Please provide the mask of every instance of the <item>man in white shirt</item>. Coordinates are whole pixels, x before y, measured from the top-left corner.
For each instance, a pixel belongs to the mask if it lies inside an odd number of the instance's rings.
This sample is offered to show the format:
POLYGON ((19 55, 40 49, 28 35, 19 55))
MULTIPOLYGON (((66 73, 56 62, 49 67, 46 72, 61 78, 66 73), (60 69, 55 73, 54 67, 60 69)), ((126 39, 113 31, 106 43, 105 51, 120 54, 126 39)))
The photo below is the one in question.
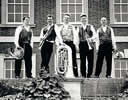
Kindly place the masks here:
POLYGON ((105 56, 107 68, 106 74, 106 78, 110 78, 111 74, 112 66, 112 53, 114 50, 115 52, 117 48, 116 47, 116 43, 113 30, 110 26, 107 25, 107 21, 106 17, 102 17, 101 20, 101 26, 97 31, 97 35, 96 50, 98 55, 97 59, 96 66, 95 76, 98 78, 101 72, 104 58, 105 56))
POLYGON ((49 14, 47 17, 47 24, 48 22, 47 26, 43 27, 40 34, 40 44, 43 40, 44 41, 43 45, 41 45, 40 49, 41 47, 41 56, 42 60, 41 65, 41 69, 45 69, 48 73, 49 71, 49 63, 51 56, 51 55, 53 51, 53 45, 55 42, 56 36, 58 38, 58 42, 61 44, 63 44, 62 39, 60 35, 59 29, 57 25, 55 24, 53 24, 53 16, 49 14))
POLYGON ((78 77, 78 72, 76 58, 76 46, 75 46, 77 38, 77 33, 76 35, 75 28, 69 23, 70 21, 70 15, 69 14, 65 14, 63 18, 63 22, 64 22, 62 26, 60 26, 60 33, 62 37, 64 43, 70 47, 72 51, 72 55, 73 61, 72 62, 73 68, 73 72, 75 77, 78 77))
MULTIPOLYGON (((25 61, 25 65, 26 77, 28 78, 32 78, 32 72, 31 74, 32 66, 32 51, 33 43, 32 39, 33 35, 33 32, 30 26, 29 27, 29 22, 30 18, 28 17, 23 17, 23 25, 18 26, 16 29, 15 33, 15 37, 14 41, 16 48, 23 48, 24 50, 24 57, 23 57, 25 61)), ((21 67, 22 59, 16 59, 15 62, 15 76, 16 78, 20 78, 21 67)))
POLYGON ((81 62, 80 66, 81 76, 85 78, 88 77, 86 78, 91 78, 91 77, 93 70, 94 54, 94 43, 96 39, 96 32, 93 26, 94 25, 87 24, 87 18, 86 14, 81 14, 80 18, 81 20, 81 26, 80 24, 78 32, 79 38, 79 42, 80 58, 80 64, 81 62), (86 70, 87 66, 86 68, 87 63, 86 62, 86 58, 88 62, 88 68, 87 72, 86 70))

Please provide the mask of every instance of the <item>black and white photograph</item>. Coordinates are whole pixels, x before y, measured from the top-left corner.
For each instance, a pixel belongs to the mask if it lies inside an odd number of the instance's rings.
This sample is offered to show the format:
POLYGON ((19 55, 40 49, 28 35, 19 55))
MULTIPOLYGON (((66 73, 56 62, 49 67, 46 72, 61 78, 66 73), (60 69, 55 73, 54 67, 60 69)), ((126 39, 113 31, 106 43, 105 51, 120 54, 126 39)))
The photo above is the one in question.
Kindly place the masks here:
POLYGON ((0 0, 0 100, 128 100, 128 0, 0 0))

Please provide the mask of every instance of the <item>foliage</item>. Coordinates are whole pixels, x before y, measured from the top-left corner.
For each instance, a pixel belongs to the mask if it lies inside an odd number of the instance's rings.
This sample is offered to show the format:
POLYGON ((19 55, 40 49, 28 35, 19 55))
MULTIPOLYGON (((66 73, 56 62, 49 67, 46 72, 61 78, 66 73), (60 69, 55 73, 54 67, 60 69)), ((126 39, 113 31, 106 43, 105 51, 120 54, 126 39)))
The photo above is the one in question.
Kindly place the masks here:
MULTIPOLYGON (((56 75, 52 75, 48 74, 45 70, 41 70, 41 71, 38 78, 34 79, 32 79, 24 84, 22 87, 21 89, 21 87, 15 88, 15 87, 13 88, 8 85, 2 85, 6 83, 0 83, 0 96, 13 95, 15 94, 15 100, 62 100, 68 98, 70 98, 69 92, 67 92, 64 88, 63 84, 59 81, 63 81, 64 79, 63 77, 56 75)), ((8 97, 10 98, 10 96, 8 97)), ((12 99, 8 99, 10 100, 12 99)))

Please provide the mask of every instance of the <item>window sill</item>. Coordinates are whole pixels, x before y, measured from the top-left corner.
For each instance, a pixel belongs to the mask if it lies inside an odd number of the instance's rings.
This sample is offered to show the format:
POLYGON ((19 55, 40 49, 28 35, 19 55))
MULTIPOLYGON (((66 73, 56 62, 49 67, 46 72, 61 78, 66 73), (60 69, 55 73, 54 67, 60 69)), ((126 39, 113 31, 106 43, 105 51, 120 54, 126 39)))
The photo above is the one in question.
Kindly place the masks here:
MULTIPOLYGON (((22 24, 0 24, 0 27, 16 27, 22 24)), ((34 24, 30 24, 31 27, 35 27, 37 25, 34 24)))
POLYGON ((110 24, 110 26, 114 28, 115 26, 115 28, 118 27, 116 28, 120 27, 124 27, 122 28, 127 27, 128 27, 128 24, 110 24))

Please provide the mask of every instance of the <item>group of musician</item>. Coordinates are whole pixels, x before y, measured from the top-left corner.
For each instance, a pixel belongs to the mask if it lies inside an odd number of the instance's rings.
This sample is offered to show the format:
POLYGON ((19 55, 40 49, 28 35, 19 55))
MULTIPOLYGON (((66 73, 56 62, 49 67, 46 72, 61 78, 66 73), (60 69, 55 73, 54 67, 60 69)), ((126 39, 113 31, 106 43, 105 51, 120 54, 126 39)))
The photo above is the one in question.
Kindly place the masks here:
MULTIPOLYGON (((44 42, 41 46, 40 44, 41 57, 42 61, 40 67, 48 72, 49 72, 49 63, 51 56, 53 52, 53 46, 56 42, 57 45, 67 45, 71 48, 72 52, 72 65, 73 73, 75 77, 79 77, 78 72, 78 67, 76 59, 76 51, 78 48, 80 55, 80 67, 81 77, 86 78, 90 78, 92 77, 94 60, 94 47, 96 47, 97 57, 95 74, 94 75, 95 78, 99 78, 102 68, 104 57, 106 61, 107 70, 106 71, 106 78, 110 78, 111 77, 112 63, 112 55, 113 51, 116 51, 116 46, 114 34, 113 29, 109 26, 107 24, 107 19, 106 17, 102 17, 100 21, 101 25, 101 26, 96 32, 93 26, 94 25, 88 24, 88 19, 86 14, 81 14, 80 17, 81 24, 76 28, 70 23, 71 18, 70 14, 64 14, 63 19, 63 23, 61 26, 57 26, 54 22, 54 18, 50 13, 47 17, 47 24, 46 26, 42 28, 40 35, 40 43, 44 42)), ((15 42, 14 42, 17 48, 22 47, 23 48, 25 52, 24 57, 25 63, 26 77, 28 78, 32 78, 32 72, 31 74, 32 66, 32 55, 33 41, 32 43, 33 32, 30 26, 29 25, 29 17, 24 17, 23 20, 23 25, 17 27, 15 33, 15 42)), ((15 77, 18 78, 20 77, 21 67, 21 63, 22 59, 17 59, 15 62, 15 77)))

